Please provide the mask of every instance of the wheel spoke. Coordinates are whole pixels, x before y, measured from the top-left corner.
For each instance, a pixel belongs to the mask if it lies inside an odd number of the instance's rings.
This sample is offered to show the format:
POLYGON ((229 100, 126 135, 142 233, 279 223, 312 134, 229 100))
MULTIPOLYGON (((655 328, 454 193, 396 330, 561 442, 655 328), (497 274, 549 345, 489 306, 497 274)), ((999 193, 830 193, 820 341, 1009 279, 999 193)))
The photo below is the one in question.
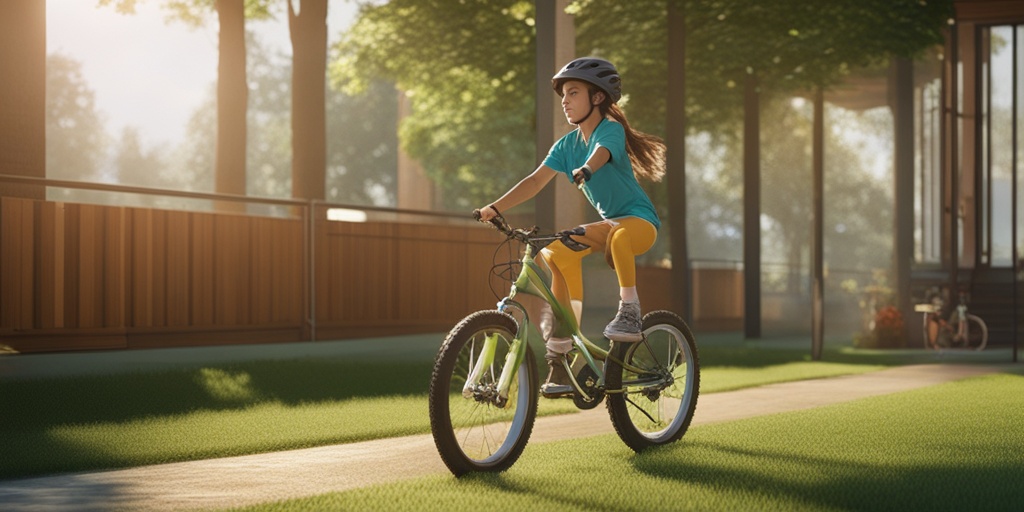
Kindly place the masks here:
POLYGON ((627 445, 638 451, 647 447, 675 441, 684 434, 689 425, 695 407, 699 380, 695 348, 685 323, 675 315, 665 312, 650 313, 644 320, 644 340, 638 344, 617 346, 607 376, 610 390, 620 386, 622 393, 609 394, 609 408, 616 431, 627 445), (624 372, 623 367, 637 370, 624 372))
POLYGON ((507 403, 497 407, 497 384, 516 329, 514 319, 498 312, 489 311, 475 314, 463 321, 449 336, 439 355, 432 380, 430 394, 431 427, 441 458, 456 476, 469 471, 499 471, 511 465, 520 454, 529 436, 522 434, 532 428, 537 397, 531 393, 540 382, 529 384, 537 380, 534 359, 531 354, 517 370, 512 379, 507 403), (477 374, 470 388, 464 385, 472 373, 477 374))

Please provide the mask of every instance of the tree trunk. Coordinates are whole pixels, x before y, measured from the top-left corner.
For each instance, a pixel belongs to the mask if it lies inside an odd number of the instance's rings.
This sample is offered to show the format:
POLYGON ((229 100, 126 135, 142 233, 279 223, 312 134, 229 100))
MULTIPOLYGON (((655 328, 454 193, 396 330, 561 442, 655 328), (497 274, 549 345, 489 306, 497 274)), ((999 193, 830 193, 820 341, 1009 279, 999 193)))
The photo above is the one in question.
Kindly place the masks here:
POLYGON ((812 296, 812 360, 821 360, 823 350, 824 328, 824 182, 824 93, 820 87, 815 91, 814 98, 813 131, 812 140, 812 236, 811 259, 812 296))
POLYGON ((292 196, 296 198, 324 200, 325 196, 326 154, 326 115, 325 96, 327 33, 327 0, 301 0, 298 14, 293 5, 293 0, 288 0, 289 28, 293 49, 292 110, 292 196))
MULTIPOLYGON (((247 87, 244 19, 244 0, 216 0, 216 6, 219 22, 219 53, 217 99, 217 137, 215 165, 215 189, 217 193, 246 196, 246 118, 248 91, 247 87)), ((224 206, 231 210, 241 209, 242 203, 229 203, 235 206, 224 206)))
POLYGON ((744 85, 744 209, 743 245, 744 249, 744 330, 746 339, 761 338, 761 233, 760 218, 761 214, 760 193, 761 189, 760 176, 760 107, 758 83, 754 75, 748 75, 744 85))
POLYGON ((669 2, 668 7, 668 78, 669 86, 667 102, 668 109, 666 137, 667 151, 667 185, 669 192, 669 232, 672 261, 671 281, 673 308, 693 326, 692 305, 691 275, 687 241, 686 148, 685 78, 686 32, 684 7, 681 2, 669 2))

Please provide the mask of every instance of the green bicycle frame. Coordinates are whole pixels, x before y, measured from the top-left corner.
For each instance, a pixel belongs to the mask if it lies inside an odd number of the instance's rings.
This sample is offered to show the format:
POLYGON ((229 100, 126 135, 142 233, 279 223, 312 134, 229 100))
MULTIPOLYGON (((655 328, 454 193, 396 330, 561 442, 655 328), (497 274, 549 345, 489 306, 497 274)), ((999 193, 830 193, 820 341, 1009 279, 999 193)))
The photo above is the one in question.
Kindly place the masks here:
MULTIPOLYGON (((544 269, 536 262, 533 247, 528 244, 521 262, 523 268, 512 286, 509 295, 498 303, 499 311, 506 312, 510 307, 518 310, 523 315, 517 332, 510 347, 499 379, 497 392, 503 398, 507 398, 511 382, 525 356, 527 344, 535 335, 530 328, 531 322, 526 308, 514 299, 521 293, 539 298, 550 304, 557 326, 554 332, 560 336, 568 336, 572 338, 575 346, 598 377, 598 386, 603 387, 605 383, 605 369, 597 364, 598 360, 605 361, 609 356, 609 352, 592 342, 583 335, 571 306, 560 302, 551 289, 552 276, 549 270, 544 269)), ((497 336, 492 334, 485 338, 483 347, 477 359, 477 363, 471 371, 462 394, 471 396, 473 390, 479 381, 481 369, 489 367, 494 361, 497 336)), ((591 400, 582 389, 572 372, 567 371, 574 387, 584 399, 591 400)), ((637 370, 629 365, 625 366, 637 370)))

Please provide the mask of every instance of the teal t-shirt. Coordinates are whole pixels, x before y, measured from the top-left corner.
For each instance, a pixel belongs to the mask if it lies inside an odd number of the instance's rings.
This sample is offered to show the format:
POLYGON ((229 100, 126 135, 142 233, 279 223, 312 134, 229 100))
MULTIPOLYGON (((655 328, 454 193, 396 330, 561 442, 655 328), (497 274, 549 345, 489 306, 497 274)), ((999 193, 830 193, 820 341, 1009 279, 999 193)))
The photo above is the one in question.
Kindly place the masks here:
POLYGON ((609 151, 611 158, 608 162, 593 174, 583 191, 589 201, 605 220, 628 216, 639 217, 660 228, 660 220, 652 203, 635 178, 626 148, 624 128, 619 123, 605 119, 599 123, 592 134, 589 141, 585 142, 577 129, 565 135, 553 145, 543 163, 552 169, 562 173, 572 180, 572 171, 584 165, 598 148, 602 147, 609 151))

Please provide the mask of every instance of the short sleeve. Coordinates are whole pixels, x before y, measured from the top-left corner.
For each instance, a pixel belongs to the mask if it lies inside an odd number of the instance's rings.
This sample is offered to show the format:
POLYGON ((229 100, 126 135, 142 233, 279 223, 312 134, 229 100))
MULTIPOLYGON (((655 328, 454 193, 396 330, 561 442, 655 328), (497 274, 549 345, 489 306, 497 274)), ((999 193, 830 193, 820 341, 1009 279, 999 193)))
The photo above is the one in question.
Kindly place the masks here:
POLYGON ((565 163, 565 152, 563 146, 563 139, 561 139, 554 144, 553 144, 543 162, 544 165, 556 171, 564 173, 569 172, 565 163))
MULTIPOLYGON (((626 151, 625 133, 622 125, 616 122, 605 122, 600 124, 594 135, 594 152, 599 147, 605 148, 611 156, 611 160, 618 162, 628 162, 628 157, 626 151)), ((588 158, 593 154, 593 150, 588 158)))

